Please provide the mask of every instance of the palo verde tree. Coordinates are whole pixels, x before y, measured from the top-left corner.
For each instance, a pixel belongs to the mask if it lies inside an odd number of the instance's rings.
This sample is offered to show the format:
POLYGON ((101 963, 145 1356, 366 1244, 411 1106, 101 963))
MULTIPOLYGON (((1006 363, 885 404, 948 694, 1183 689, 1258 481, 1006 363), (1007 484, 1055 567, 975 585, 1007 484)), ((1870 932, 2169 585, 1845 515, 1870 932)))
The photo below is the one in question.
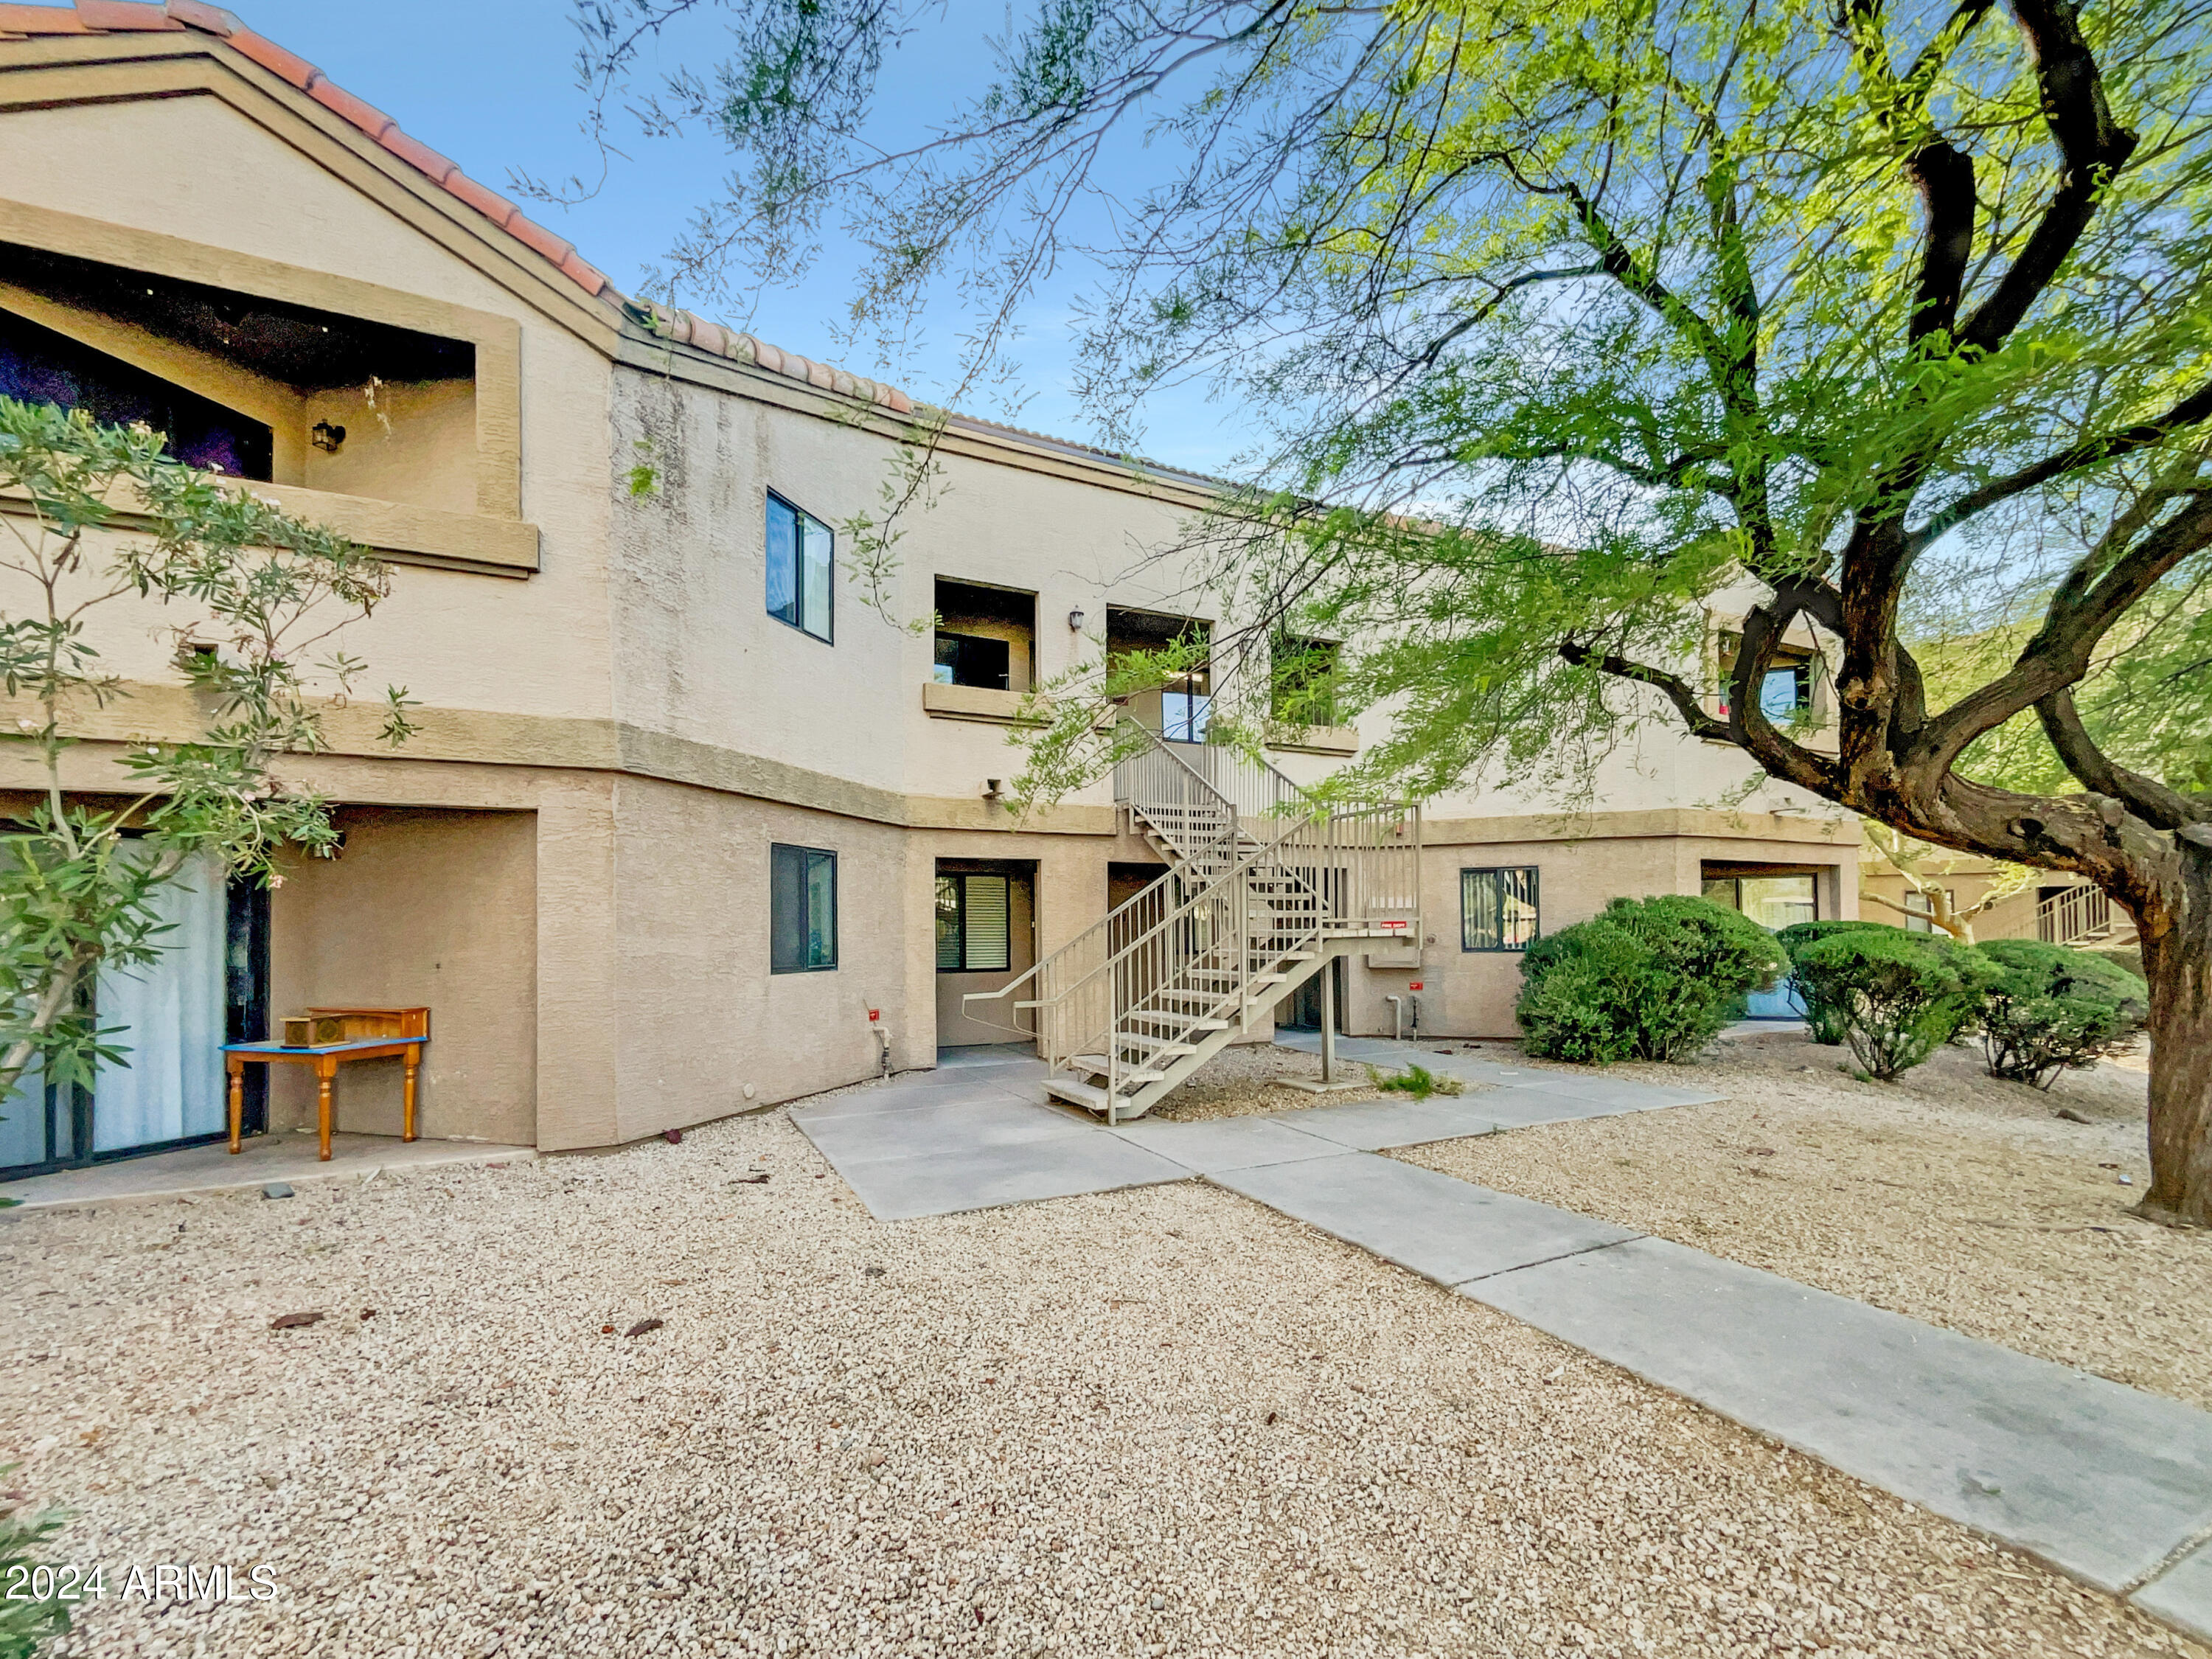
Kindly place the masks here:
POLYGON ((2136 915, 2153 994, 2149 1213, 2212 1224, 2212 799, 2203 794, 2209 696, 2198 592, 2212 545, 2212 18, 2194 0, 1460 0, 1376 5, 1301 0, 1042 0, 1013 23, 991 89, 907 142, 874 113, 877 82, 925 14, 915 0, 747 0, 726 61, 634 88, 641 50, 690 0, 590 0, 585 70, 594 106, 719 129, 741 164, 676 251, 668 274, 706 285, 730 261, 783 275, 804 264, 829 212, 873 251, 855 302, 890 331, 935 284, 953 283, 976 305, 979 368, 1041 270, 1086 252, 1102 274, 1085 321, 1086 391, 1112 434, 1146 389, 1211 374, 1268 432, 1202 537, 1250 641, 1327 629, 1346 638, 1340 696, 1391 705, 1393 731, 1357 771, 1426 791, 1498 770, 1589 783, 1604 750, 1659 721, 1741 750, 1751 768, 1940 848, 2088 877, 2136 915), (1810 633, 1833 661, 1834 720, 1825 737, 1763 711, 1759 690, 1790 633, 1810 633), (1932 673, 1921 649, 1963 640, 2009 641, 1977 672, 1932 673), (1982 763, 2005 744, 2044 757, 2040 782, 1982 763), (1708 638, 1716 609, 1730 615, 1728 651, 1708 638))
MULTIPOLYGON (((276 883, 283 850, 329 856, 338 840, 325 799, 276 768, 325 746, 316 676, 340 693, 363 665, 334 651, 319 663, 309 655, 348 623, 366 617, 389 591, 389 567, 341 536, 291 516, 249 490, 174 462, 150 428, 101 425, 82 414, 0 397, 0 684, 9 700, 3 783, 28 804, 0 817, 0 1100, 33 1067, 51 1085, 90 1085, 99 1067, 127 1062, 127 1048, 100 1026, 91 990, 102 967, 127 971, 155 962, 163 947, 162 891, 196 863, 276 883), (155 601, 172 613, 176 682, 191 691, 193 732, 131 738, 114 767, 70 772, 88 722, 133 689, 104 664, 94 638, 102 618, 134 602, 155 601)), ((411 732, 404 690, 386 690, 383 737, 396 744, 411 732)))

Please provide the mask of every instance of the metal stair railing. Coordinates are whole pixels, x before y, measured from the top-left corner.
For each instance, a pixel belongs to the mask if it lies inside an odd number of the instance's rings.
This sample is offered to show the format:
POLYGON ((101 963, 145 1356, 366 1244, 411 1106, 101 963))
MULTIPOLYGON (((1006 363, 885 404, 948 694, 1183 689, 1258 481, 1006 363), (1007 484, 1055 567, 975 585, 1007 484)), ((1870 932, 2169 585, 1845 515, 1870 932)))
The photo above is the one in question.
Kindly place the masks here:
POLYGON ((1115 766, 1115 796, 1176 860, 1163 877, 999 991, 967 994, 963 1006, 1010 1000, 1010 1012, 1031 1013, 1032 1024, 1003 1028, 1034 1036, 1049 1070, 1101 1077, 1109 1124, 1127 1106, 1140 1114, 1249 1021, 1257 1006, 1270 1006, 1332 953, 1334 938, 1396 937, 1419 927, 1419 810, 1387 805, 1334 811, 1316 808, 1283 774, 1225 750, 1188 758, 1150 733, 1150 741, 1115 766))
POLYGON ((2093 884, 2070 887, 2040 902, 2036 910, 2035 937, 2045 943, 2069 945, 2099 943, 2132 926, 2124 908, 2116 908, 2109 893, 2093 884))

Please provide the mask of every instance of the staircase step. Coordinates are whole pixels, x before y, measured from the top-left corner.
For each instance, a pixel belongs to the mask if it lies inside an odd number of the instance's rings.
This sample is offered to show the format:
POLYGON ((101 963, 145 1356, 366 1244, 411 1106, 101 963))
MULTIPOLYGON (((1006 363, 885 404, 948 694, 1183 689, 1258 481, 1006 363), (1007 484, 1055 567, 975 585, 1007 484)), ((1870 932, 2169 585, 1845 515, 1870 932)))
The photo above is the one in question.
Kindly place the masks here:
POLYGON ((1156 1036, 1136 1031, 1125 1030, 1116 1034, 1115 1045, 1124 1051, 1134 1049, 1147 1061, 1164 1056, 1173 1058, 1199 1052, 1195 1046, 1172 1036, 1156 1036))
POLYGON ((1063 1075, 1046 1079, 1045 1088, 1048 1095, 1078 1105, 1103 1115, 1109 1109, 1109 1097, 1104 1089, 1063 1075))
POLYGON ((1153 1025, 1178 1036, 1193 1032, 1201 1032, 1227 1029, 1231 1022, 1212 1018, 1194 1016, 1171 1010, 1156 1010, 1124 1015, 1125 1025, 1153 1025))
MULTIPOLYGON (((1137 1068, 1124 1066, 1120 1072, 1118 1080, 1122 1087, 1139 1086, 1158 1080, 1167 1075, 1164 1071, 1137 1068)), ((1104 1076, 1109 1073, 1109 1064, 1106 1056, 1098 1054, 1080 1054, 1071 1057, 1068 1063, 1073 1069, 1096 1076, 1104 1076)))

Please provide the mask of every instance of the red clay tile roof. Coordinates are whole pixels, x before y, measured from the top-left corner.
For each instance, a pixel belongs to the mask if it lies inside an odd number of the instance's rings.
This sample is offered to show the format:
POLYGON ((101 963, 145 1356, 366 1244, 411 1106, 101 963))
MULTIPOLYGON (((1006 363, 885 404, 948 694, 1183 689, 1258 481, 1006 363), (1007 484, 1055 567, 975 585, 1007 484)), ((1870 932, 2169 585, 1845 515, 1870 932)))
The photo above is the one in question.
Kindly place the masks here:
POLYGON ((905 414, 912 412, 912 403, 902 392, 799 356, 693 314, 624 297, 567 241, 532 221, 504 197, 465 174, 455 163, 403 132, 392 118, 331 82, 315 66, 250 29, 231 11, 193 0, 76 0, 73 7, 0 3, 0 38, 193 30, 222 39, 230 48, 308 95, 555 266, 583 290, 665 337, 905 414))

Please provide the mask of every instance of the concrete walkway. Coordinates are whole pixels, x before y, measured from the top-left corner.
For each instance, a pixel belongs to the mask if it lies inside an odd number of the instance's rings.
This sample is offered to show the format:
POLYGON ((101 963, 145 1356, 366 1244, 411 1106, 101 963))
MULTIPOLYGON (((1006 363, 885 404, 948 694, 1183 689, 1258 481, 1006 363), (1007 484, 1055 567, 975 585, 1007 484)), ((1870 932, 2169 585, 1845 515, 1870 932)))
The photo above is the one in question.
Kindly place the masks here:
POLYGON ((0 1196, 18 1200, 18 1206, 0 1208, 0 1219, 52 1209, 149 1203, 259 1187, 276 1181, 289 1184, 366 1176, 380 1167, 396 1172, 442 1165, 521 1161, 539 1156, 534 1148, 478 1142, 422 1139, 410 1144, 394 1136, 334 1133, 331 1162, 319 1159, 317 1137, 311 1132, 249 1136, 236 1158, 229 1155, 227 1142, 217 1142, 30 1177, 0 1186, 0 1196))
POLYGON ((1386 1148, 1713 1099, 1697 1091, 1503 1062, 1417 1042, 1343 1039, 1341 1058, 1397 1069, 1412 1063, 1487 1087, 1463 1097, 1345 1104, 1186 1124, 1145 1120, 1111 1130, 1043 1097, 1042 1064, 1014 1050, 956 1051, 941 1067, 793 1109, 793 1117, 878 1218, 906 1218, 1202 1176, 1527 1322, 1866 1481, 2018 1547, 2197 1637, 2212 1641, 2212 1414, 1611 1224, 1375 1154, 1386 1148))

